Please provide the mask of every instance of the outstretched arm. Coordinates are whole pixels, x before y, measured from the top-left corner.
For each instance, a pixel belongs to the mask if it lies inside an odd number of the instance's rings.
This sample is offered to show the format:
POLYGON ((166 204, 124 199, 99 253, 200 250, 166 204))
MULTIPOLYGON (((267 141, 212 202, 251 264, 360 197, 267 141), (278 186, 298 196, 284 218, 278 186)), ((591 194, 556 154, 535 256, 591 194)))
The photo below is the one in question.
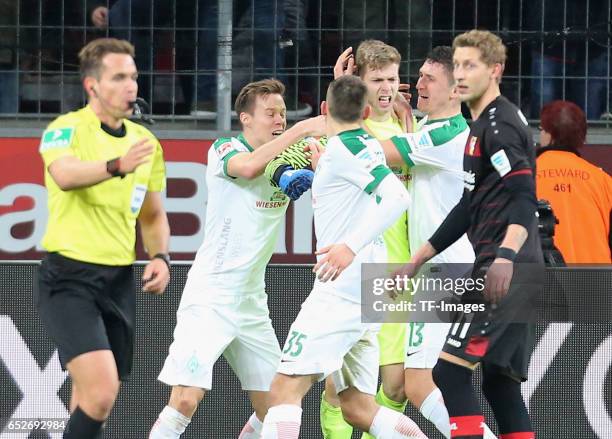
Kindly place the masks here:
POLYGON ((262 174, 268 163, 284 151, 287 147, 308 136, 319 136, 324 134, 325 130, 325 116, 318 116, 299 122, 279 136, 271 141, 261 146, 252 152, 243 152, 233 155, 229 160, 227 164, 227 174, 234 177, 241 177, 247 179, 252 179, 262 174))

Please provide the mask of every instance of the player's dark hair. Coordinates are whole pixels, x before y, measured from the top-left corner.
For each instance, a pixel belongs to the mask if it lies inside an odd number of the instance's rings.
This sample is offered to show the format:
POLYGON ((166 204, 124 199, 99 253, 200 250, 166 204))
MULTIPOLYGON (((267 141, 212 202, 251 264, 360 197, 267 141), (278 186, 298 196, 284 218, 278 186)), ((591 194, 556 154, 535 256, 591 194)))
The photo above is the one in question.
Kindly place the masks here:
POLYGON ((347 75, 339 78, 331 82, 328 88, 327 95, 328 110, 331 117, 338 122, 350 123, 359 121, 363 114, 364 109, 367 102, 367 88, 364 82, 360 78, 351 75, 347 75))
POLYGON ((102 59, 108 54, 113 53, 130 55, 133 59, 135 55, 134 47, 130 42, 113 38, 101 38, 92 41, 82 48, 78 55, 80 62, 80 70, 81 80, 88 76, 99 79, 102 66, 102 59))
POLYGON ((239 118, 242 112, 252 114, 254 110, 254 106, 257 96, 266 96, 272 94, 278 94, 283 96, 285 91, 285 86, 278 80, 270 78, 250 83, 242 88, 235 101, 234 109, 239 118))
POLYGON ((435 46, 429 53, 426 58, 426 62, 435 63, 442 65, 446 73, 450 84, 454 83, 453 72, 453 49, 449 46, 435 46))
POLYGON ((573 102, 560 100, 556 100, 547 104, 542 108, 540 116, 541 120, 541 127, 551 135, 551 145, 568 148, 577 154, 580 148, 584 146, 586 136, 587 128, 586 116, 582 109, 573 102))

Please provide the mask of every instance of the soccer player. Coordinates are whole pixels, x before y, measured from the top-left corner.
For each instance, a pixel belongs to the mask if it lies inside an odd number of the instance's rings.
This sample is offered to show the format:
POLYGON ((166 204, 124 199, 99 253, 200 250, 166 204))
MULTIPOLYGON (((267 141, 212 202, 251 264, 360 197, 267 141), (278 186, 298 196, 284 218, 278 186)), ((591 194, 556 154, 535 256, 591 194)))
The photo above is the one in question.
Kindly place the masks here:
POLYGON ((319 260, 315 267, 318 273, 313 289, 293 324, 284 347, 280 366, 271 387, 271 407, 264 419, 263 439, 296 439, 299 435, 301 420, 301 401, 314 382, 332 374, 345 416, 350 423, 380 439, 425 437, 414 423, 402 414, 378 405, 375 400, 378 364, 377 325, 361 323, 361 264, 386 260, 385 250, 380 234, 401 216, 407 207, 408 195, 404 186, 386 165, 381 145, 360 127, 361 118, 366 116, 367 86, 356 76, 344 76, 330 83, 327 94, 329 140, 325 152, 319 159, 312 188, 315 228, 319 260))
POLYGON ((188 276, 179 307, 173 341, 159 379, 172 387, 169 403, 161 412, 150 433, 150 439, 178 438, 185 430, 204 395, 212 386, 213 366, 222 353, 247 391, 255 411, 240 434, 241 439, 259 438, 263 418, 268 408, 267 394, 280 358, 279 345, 270 321, 264 282, 265 268, 272 254, 289 200, 278 188, 272 186, 262 173, 267 163, 287 147, 306 136, 323 134, 325 126, 323 116, 299 122, 286 131, 286 110, 283 98, 284 86, 277 80, 268 79, 248 84, 239 93, 234 106, 244 131, 237 137, 220 138, 214 142, 208 153, 207 184, 209 195, 206 215, 205 238, 188 276))
POLYGON ((506 58, 506 49, 500 38, 489 32, 474 30, 456 37, 453 43, 454 76, 460 99, 467 103, 474 121, 464 152, 465 191, 461 200, 431 237, 412 257, 413 264, 407 268, 406 274, 413 274, 422 264, 447 248, 467 231, 476 256, 473 275, 481 277, 486 273, 484 296, 479 292, 465 293, 463 299, 492 305, 487 312, 477 314, 472 320, 458 321, 453 325, 433 372, 434 381, 441 391, 449 413, 453 438, 483 438, 483 416, 471 384, 473 370, 480 362, 483 374, 483 391, 494 413, 502 438, 531 439, 535 437, 520 390, 520 383, 526 379, 529 356, 534 340, 531 324, 515 322, 522 305, 530 303, 540 286, 543 261, 537 228, 535 186, 535 148, 524 117, 518 108, 501 96, 499 86, 506 58), (516 277, 531 276, 531 288, 517 287, 516 277), (528 269, 513 265, 515 261, 532 263, 528 269))
MULTIPOLYGON (((395 48, 377 40, 366 40, 359 45, 353 61, 352 48, 348 48, 339 57, 334 70, 335 78, 345 74, 352 74, 354 64, 356 72, 366 85, 368 91, 367 100, 372 112, 362 121, 367 130, 379 140, 389 139, 393 135, 402 133, 406 131, 405 121, 397 118, 393 110, 393 103, 398 92, 401 56, 395 48)), ((382 383, 376 395, 376 399, 379 404, 400 412, 405 411, 406 399, 403 383, 403 366, 405 350, 405 324, 397 323, 385 323, 378 334, 380 346, 380 357, 379 361, 382 383)), ((321 401, 321 423, 323 434, 326 439, 349 439, 353 429, 344 421, 332 380, 328 378, 321 401)), ((396 222, 384 232, 383 237, 387 252, 387 263, 403 263, 410 258, 408 238, 407 215, 405 211, 396 222)), ((406 186, 409 182, 410 174, 407 167, 401 161, 389 167, 406 186)), ((370 437, 366 432, 363 439, 370 437)))
POLYGON ((82 109, 63 115, 51 122, 43 134, 40 145, 48 197, 49 218, 42 244, 48 252, 40 267, 35 300, 41 320, 51 338, 57 346, 62 367, 68 369, 72 382, 70 406, 71 415, 63 437, 67 439, 98 438, 114 404, 121 383, 131 372, 134 348, 135 288, 133 270, 136 221, 140 226, 145 247, 152 258, 143 270, 144 291, 161 295, 170 279, 168 251, 169 227, 160 192, 165 188, 165 176, 162 150, 158 141, 147 129, 128 120, 137 94, 137 74, 133 47, 129 42, 113 39, 97 39, 84 46, 79 54, 80 72, 89 104, 82 109))
MULTIPOLYGON (((403 134, 382 142, 387 161, 393 164, 403 164, 409 166, 412 177, 408 189, 411 196, 411 201, 408 211, 409 239, 411 252, 416 252, 427 240, 459 201, 463 193, 463 153, 469 132, 469 128, 461 113, 459 96, 456 91, 453 75, 453 48, 446 46, 437 46, 430 52, 420 69, 416 89, 418 95, 417 108, 427 116, 418 123, 416 132, 403 134)), ((433 382, 432 369, 436 364, 451 323, 431 323, 411 322, 406 329, 405 386, 406 395, 411 403, 448 438, 451 434, 448 414, 439 390, 433 382)), ((474 252, 467 238, 464 234, 455 243, 432 259, 429 263, 442 264, 473 264, 474 252)), ((495 437, 485 424, 486 437, 495 437)))

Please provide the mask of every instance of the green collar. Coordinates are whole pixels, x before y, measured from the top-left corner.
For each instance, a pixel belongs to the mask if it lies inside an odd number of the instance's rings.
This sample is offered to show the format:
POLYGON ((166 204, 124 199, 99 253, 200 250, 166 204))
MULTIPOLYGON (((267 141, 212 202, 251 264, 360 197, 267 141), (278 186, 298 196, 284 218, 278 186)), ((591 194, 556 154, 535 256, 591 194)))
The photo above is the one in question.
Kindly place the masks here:
POLYGON ((243 134, 244 133, 240 133, 237 138, 238 138, 238 140, 246 146, 250 152, 253 152, 255 150, 251 146, 247 141, 243 134))

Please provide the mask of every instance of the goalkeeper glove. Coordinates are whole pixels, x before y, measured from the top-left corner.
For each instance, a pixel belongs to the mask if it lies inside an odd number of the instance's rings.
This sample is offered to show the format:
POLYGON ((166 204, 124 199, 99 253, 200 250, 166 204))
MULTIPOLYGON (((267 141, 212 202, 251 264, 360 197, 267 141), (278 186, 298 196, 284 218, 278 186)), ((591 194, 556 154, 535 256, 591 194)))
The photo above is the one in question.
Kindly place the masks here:
POLYGON ((289 167, 281 175, 279 181, 279 185, 282 191, 291 199, 295 201, 305 192, 311 187, 314 174, 313 170, 305 169, 295 170, 289 167))

